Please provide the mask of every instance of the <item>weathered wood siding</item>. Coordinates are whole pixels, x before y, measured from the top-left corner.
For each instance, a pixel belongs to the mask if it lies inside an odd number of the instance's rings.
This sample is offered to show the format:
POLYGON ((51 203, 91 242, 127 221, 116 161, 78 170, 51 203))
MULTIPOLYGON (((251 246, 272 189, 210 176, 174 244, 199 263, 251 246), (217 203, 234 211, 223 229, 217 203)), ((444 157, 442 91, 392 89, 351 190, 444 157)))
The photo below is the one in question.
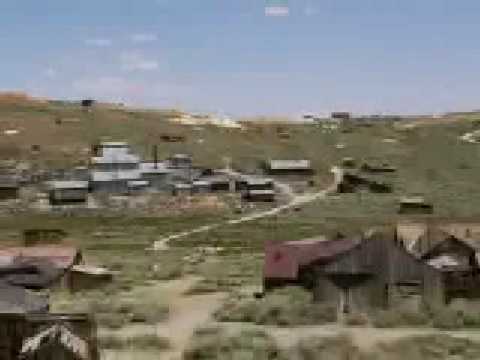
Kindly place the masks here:
POLYGON ((413 256, 400 244, 395 242, 392 237, 388 238, 381 234, 374 234, 371 238, 367 239, 353 249, 329 264, 317 268, 317 275, 318 279, 315 291, 315 299, 321 301, 325 299, 324 292, 329 291, 333 292, 332 298, 336 297, 335 291, 322 289, 327 281, 331 282, 326 289, 330 288, 332 284, 342 292, 341 287, 348 288, 351 295, 352 307, 364 308, 369 307, 385 307, 391 304, 390 297, 390 288, 402 283, 410 283, 414 282, 419 284, 419 291, 425 303, 432 306, 438 306, 444 302, 442 280, 442 274, 438 271, 413 256), (370 277, 366 282, 365 277, 370 277))
MULTIPOLYGON (((97 332, 95 323, 89 316, 81 314, 74 315, 48 314, 37 315, 7 314, 0 314, 0 360, 16 360, 21 349, 24 340, 35 335, 40 331, 59 322, 65 322, 70 326, 75 334, 87 342, 89 346, 89 360, 99 360, 96 336, 97 338, 97 332)), ((51 359, 57 359, 52 353, 51 359)))

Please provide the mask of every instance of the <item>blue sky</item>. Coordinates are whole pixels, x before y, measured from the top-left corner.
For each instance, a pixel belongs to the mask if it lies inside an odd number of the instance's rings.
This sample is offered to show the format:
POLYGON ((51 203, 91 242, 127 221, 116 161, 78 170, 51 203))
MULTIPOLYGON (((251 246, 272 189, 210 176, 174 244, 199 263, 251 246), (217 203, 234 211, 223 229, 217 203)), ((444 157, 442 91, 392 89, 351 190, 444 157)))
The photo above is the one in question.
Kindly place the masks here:
POLYGON ((236 115, 271 114, 295 114, 305 111, 320 112, 338 110, 373 113, 384 112, 424 113, 480 108, 480 68, 480 1, 471 0, 288 0, 289 16, 265 16, 266 0, 84 0, 75 2, 63 0, 1 0, 0 5, 0 89, 25 90, 35 95, 74 99, 86 97, 157 107, 176 106, 195 111, 221 111, 236 115))

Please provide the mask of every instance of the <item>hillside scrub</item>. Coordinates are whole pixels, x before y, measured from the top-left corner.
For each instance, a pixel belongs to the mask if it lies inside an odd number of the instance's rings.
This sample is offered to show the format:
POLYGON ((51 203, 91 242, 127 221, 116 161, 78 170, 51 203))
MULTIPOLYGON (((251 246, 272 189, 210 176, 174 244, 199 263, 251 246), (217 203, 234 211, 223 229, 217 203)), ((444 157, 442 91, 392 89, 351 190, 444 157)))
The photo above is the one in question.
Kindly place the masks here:
POLYGON ((196 332, 190 344, 183 354, 183 360, 240 359, 284 360, 288 359, 280 351, 274 341, 264 331, 256 330, 242 330, 237 334, 231 335, 227 335, 217 328, 210 328, 206 331, 201 330, 196 332))
POLYGON ((275 290, 268 294, 262 299, 252 299, 239 296, 231 297, 215 315, 217 321, 230 322, 252 322, 260 325, 271 325, 288 326, 322 324, 336 321, 336 310, 330 306, 313 303, 311 294, 307 291, 299 287, 288 287, 275 290))

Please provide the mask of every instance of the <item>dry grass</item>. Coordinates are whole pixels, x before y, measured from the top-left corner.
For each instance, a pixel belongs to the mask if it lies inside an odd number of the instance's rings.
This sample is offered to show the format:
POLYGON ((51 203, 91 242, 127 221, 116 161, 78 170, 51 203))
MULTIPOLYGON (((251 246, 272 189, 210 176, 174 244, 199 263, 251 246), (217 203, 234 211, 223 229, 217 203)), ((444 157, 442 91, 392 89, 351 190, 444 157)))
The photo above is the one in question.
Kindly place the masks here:
POLYGON ((258 330, 244 330, 237 334, 230 336, 222 333, 220 329, 210 328, 209 329, 197 331, 189 346, 185 351, 183 355, 183 360, 222 359, 251 359, 274 360, 287 359, 279 350, 275 343, 265 332, 258 330))
POLYGON ((218 321, 252 322, 262 325, 277 325, 281 326, 304 325, 315 325, 334 322, 336 321, 336 311, 333 307, 313 303, 310 293, 300 288, 292 287, 280 289, 268 294, 262 299, 253 299, 240 296, 233 297, 228 301, 224 305, 215 315, 218 321))

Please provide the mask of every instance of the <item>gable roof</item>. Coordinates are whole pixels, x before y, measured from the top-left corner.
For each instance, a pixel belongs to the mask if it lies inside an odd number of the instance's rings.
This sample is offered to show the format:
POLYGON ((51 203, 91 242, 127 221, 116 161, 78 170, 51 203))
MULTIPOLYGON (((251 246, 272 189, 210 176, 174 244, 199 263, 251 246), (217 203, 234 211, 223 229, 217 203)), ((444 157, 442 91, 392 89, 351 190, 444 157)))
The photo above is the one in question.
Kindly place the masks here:
POLYGON ((56 324, 27 339, 23 343, 20 353, 23 358, 29 359, 30 358, 34 359, 36 358, 35 354, 45 346, 48 346, 54 344, 62 345, 65 349, 74 355, 76 359, 87 360, 89 357, 89 348, 87 342, 76 335, 64 324, 56 324))
POLYGON ((64 270, 72 266, 77 258, 81 255, 78 249, 74 247, 49 245, 49 246, 18 247, 12 247, 0 249, 0 264, 7 265, 11 265, 15 262, 29 260, 40 260, 49 262, 56 268, 64 270))
POLYGON ((329 240, 323 236, 319 237, 281 243, 269 242, 266 243, 265 252, 264 277, 269 278, 288 279, 293 280, 297 279, 300 269, 305 266, 315 263, 326 263, 334 259, 334 258, 356 246, 357 241, 353 239, 343 239, 329 240))
POLYGON ((34 259, 17 259, 14 264, 0 267, 0 282, 12 286, 16 286, 31 289, 43 289, 49 287, 63 275, 63 270, 55 268, 50 262, 44 260, 34 259))

